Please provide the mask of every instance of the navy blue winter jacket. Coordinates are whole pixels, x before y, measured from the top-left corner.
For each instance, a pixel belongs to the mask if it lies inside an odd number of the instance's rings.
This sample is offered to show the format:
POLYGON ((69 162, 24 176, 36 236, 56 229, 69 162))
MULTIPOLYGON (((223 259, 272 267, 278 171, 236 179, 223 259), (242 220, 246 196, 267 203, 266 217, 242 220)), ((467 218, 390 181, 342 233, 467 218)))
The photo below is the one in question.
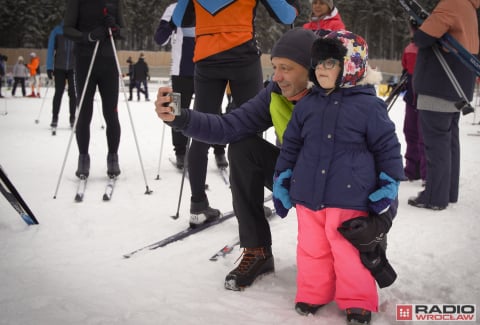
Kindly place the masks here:
POLYGON ((377 97, 373 86, 358 86, 351 88, 338 88, 328 96, 321 88, 316 87, 295 106, 292 117, 284 134, 282 151, 276 165, 276 171, 280 172, 290 168, 294 171, 291 180, 290 195, 293 203, 301 204, 312 210, 318 210, 328 207, 347 209, 368 210, 368 195, 380 187, 377 183, 379 174, 383 171, 396 180, 402 180, 404 176, 400 144, 396 135, 394 123, 389 119, 384 101, 377 97))
MULTIPOLYGON (((185 109, 182 110, 182 116, 176 118, 173 122, 167 123, 172 126, 183 131, 185 135, 207 143, 216 144, 225 144, 237 141, 262 132, 273 126, 270 110, 270 105, 272 93, 281 95, 281 92, 276 82, 271 82, 268 86, 260 91, 256 96, 229 113, 224 115, 200 113, 196 111, 185 109)), ((271 109, 278 109, 273 106, 271 109)))
MULTIPOLYGON (((419 47, 414 73, 413 85, 417 93, 444 99, 450 101, 455 102, 461 99, 452 84, 439 61, 435 55, 432 47, 438 40, 419 29, 414 35, 415 44, 419 47)), ((471 70, 452 53, 441 50, 440 52, 444 57, 447 63, 468 99, 472 101, 476 74, 471 70)))

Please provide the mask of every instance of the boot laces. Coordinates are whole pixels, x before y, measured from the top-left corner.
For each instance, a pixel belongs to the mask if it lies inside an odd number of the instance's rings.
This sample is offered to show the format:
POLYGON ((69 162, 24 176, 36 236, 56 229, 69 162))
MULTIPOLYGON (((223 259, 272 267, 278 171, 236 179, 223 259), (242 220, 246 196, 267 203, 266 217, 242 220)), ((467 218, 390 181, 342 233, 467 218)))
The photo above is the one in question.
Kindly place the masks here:
POLYGON ((266 258, 265 251, 263 247, 259 247, 261 248, 244 248, 243 252, 242 253, 237 259, 235 262, 236 264, 241 257, 242 259, 240 263, 236 269, 237 272, 243 274, 243 273, 247 273, 251 266, 257 261, 258 257, 265 259, 266 258))

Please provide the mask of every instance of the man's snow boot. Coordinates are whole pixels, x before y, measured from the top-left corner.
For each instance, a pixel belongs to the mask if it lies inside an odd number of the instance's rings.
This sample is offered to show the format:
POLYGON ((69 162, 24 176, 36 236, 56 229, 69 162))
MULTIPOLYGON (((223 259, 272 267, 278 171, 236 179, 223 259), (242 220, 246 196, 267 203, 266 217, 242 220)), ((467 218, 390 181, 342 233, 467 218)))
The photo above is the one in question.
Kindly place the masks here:
POLYGON ((256 248, 244 248, 242 259, 239 265, 226 276, 224 287, 229 290, 239 291, 252 284, 255 279, 261 275, 274 272, 274 259, 272 254, 271 247, 260 247, 256 248))
POLYGON ((218 209, 214 209, 209 206, 208 198, 201 202, 191 202, 190 211, 190 228, 194 228, 204 223, 207 223, 219 218, 222 214, 218 209))
POLYGON ((119 167, 118 154, 116 153, 108 153, 107 158, 107 173, 109 177, 114 177, 118 176, 121 172, 119 167))
POLYGON ((89 175, 90 163, 90 159, 89 154, 80 154, 78 160, 78 167, 76 172, 75 175, 80 178, 85 177, 86 179, 89 175))

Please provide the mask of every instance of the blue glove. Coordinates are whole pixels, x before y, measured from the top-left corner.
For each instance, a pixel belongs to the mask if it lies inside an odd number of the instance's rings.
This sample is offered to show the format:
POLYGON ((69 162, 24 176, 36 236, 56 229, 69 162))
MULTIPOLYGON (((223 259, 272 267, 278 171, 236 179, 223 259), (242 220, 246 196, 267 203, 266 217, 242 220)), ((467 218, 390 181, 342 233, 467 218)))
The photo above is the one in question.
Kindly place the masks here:
POLYGON ((273 185, 273 200, 274 206, 276 210, 276 214, 283 218, 288 214, 288 210, 293 206, 291 202, 289 194, 290 184, 290 179, 292 175, 292 169, 287 169, 279 174, 278 176, 274 176, 273 185))
POLYGON ((400 182, 395 180, 385 173, 381 172, 379 176, 380 182, 381 187, 377 190, 369 195, 369 200, 371 201, 369 205, 369 210, 374 214, 378 215, 387 211, 390 207, 391 202, 397 197, 398 193, 398 189, 400 182))

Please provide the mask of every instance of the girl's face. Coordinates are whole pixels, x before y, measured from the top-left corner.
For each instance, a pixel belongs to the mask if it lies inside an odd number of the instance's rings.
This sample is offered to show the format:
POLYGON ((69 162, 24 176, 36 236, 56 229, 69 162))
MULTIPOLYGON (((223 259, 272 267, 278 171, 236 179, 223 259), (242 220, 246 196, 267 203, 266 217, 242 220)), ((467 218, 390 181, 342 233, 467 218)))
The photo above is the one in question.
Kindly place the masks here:
POLYGON ((320 0, 313 0, 312 3, 312 12, 313 16, 317 17, 321 17, 329 14, 330 13, 330 9, 327 4, 320 0))
POLYGON ((315 75, 318 82, 322 88, 327 89, 331 89, 335 88, 338 77, 341 70, 340 63, 337 59, 329 58, 318 62, 315 68, 315 75))

